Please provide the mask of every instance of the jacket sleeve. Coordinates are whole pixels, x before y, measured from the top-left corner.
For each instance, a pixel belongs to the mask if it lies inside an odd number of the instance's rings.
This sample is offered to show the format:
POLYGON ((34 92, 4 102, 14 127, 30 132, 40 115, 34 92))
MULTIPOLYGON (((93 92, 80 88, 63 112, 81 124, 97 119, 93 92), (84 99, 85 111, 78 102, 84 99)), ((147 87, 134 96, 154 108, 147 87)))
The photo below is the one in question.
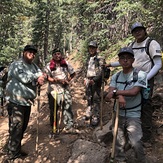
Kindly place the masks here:
POLYGON ((37 80, 38 77, 42 75, 42 71, 35 65, 32 65, 34 66, 30 68, 32 69, 27 69, 25 65, 24 67, 24 63, 20 61, 15 61, 17 62, 14 62, 10 65, 8 73, 8 79, 11 80, 9 79, 14 78, 20 82, 25 84, 32 83, 32 82, 37 80))

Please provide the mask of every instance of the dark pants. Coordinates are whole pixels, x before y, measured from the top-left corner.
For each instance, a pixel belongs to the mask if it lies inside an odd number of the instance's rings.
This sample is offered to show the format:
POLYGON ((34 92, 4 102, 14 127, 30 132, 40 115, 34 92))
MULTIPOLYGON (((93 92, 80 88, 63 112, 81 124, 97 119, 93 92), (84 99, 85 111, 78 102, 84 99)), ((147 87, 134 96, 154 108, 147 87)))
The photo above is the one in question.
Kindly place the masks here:
POLYGON ((92 115, 96 115, 94 116, 98 115, 99 116, 100 109, 100 105, 101 91, 101 87, 102 83, 100 80, 99 82, 95 82, 95 84, 93 85, 89 85, 86 89, 86 93, 87 103, 88 107, 91 107, 92 115))
POLYGON ((21 141, 23 137, 23 135, 27 127, 29 120, 31 110, 31 106, 22 106, 12 103, 10 103, 9 102, 7 110, 8 108, 9 122, 9 132, 8 149, 8 156, 10 159, 14 159, 20 156, 21 146, 21 141))
POLYGON ((150 87, 150 90, 148 99, 143 99, 142 106, 141 117, 142 125, 143 137, 142 139, 144 142, 150 140, 152 136, 152 115, 154 111, 152 104, 152 98, 151 100, 153 92, 154 81, 153 79, 148 82, 150 87))
MULTIPOLYGON (((57 101, 55 101, 56 99, 54 99, 54 98, 51 94, 50 92, 48 95, 49 104, 50 114, 50 123, 51 127, 53 127, 54 119, 54 103, 56 103, 56 111, 57 113, 59 106, 60 108, 62 104, 63 119, 63 123, 67 126, 65 127, 72 127, 73 125, 73 114, 71 104, 72 106, 72 99, 70 94, 69 91, 65 91, 64 94, 59 94, 57 95, 57 101), (64 95, 64 101, 62 101, 63 99, 62 99, 64 95)), ((57 121, 57 117, 56 115, 56 119, 57 121)))

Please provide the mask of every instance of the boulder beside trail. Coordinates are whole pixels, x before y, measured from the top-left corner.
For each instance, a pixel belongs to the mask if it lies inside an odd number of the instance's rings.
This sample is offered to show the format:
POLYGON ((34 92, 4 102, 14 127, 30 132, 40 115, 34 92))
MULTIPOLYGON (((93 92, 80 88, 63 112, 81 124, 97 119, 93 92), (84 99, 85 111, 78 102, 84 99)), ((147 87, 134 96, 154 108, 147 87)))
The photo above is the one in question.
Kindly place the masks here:
POLYGON ((101 146, 97 143, 95 143, 88 141, 80 139, 79 139, 74 142, 72 150, 72 155, 69 159, 67 163, 106 163, 106 162, 108 158, 109 152, 106 147, 101 146))
POLYGON ((94 131, 93 133, 93 137, 94 141, 98 142, 99 143, 104 143, 109 140, 113 141, 112 140, 112 120, 109 121, 109 122, 102 127, 102 130, 101 129, 101 127, 97 127, 94 131))

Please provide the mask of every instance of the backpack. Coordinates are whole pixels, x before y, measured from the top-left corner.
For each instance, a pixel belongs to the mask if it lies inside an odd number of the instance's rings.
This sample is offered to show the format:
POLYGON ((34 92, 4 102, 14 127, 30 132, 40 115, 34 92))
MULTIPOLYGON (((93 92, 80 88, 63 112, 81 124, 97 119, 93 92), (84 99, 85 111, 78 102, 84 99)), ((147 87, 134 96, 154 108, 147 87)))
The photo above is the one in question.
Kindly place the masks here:
POLYGON ((137 83, 139 70, 135 68, 133 72, 133 80, 129 81, 130 82, 126 81, 124 82, 118 81, 119 76, 121 72, 121 71, 118 72, 116 76, 116 83, 118 83, 125 84, 124 91, 127 86, 128 85, 133 82, 135 83, 136 81, 137 83))
POLYGON ((4 89, 5 89, 7 81, 8 75, 8 68, 6 67, 1 67, 0 70, 0 79, 1 85, 0 86, 4 89))
MULTIPOLYGON (((139 70, 138 69, 134 69, 133 74, 133 80, 129 81, 125 81, 125 82, 118 81, 119 76, 121 72, 121 71, 118 72, 116 76, 116 80, 115 78, 116 83, 118 83, 125 84, 124 91, 127 86, 128 85, 133 82, 135 83, 136 81, 137 83, 139 70)), ((137 105, 129 108, 125 108, 125 110, 128 110, 133 109, 141 105, 142 103, 142 99, 140 103, 140 104, 137 105)), ((142 91, 141 93, 141 98, 142 96, 142 91)), ((115 101, 114 104, 115 106, 115 101)))
POLYGON ((135 44, 135 41, 131 43, 130 47, 134 50, 135 49, 141 49, 145 48, 146 53, 149 57, 151 61, 152 65, 152 68, 154 66, 154 62, 149 52, 149 48, 150 44, 153 39, 151 38, 149 38, 146 42, 146 43, 145 47, 143 47, 133 48, 134 42, 135 44))
MULTIPOLYGON (((103 69, 104 73, 104 79, 107 80, 109 79, 110 75, 110 68, 109 67, 105 67, 104 65, 103 69)), ((95 61, 95 65, 98 67, 100 67, 100 60, 101 58, 96 57, 95 61)), ((105 59, 103 62, 105 63, 105 59)))
MULTIPOLYGON (((115 79, 116 83, 120 83, 125 84, 124 91, 127 86, 128 85, 133 82, 134 82, 134 83, 138 81, 138 74, 140 70, 139 70, 135 68, 133 72, 133 80, 129 81, 130 82, 125 81, 125 82, 118 81, 119 76, 121 72, 121 71, 118 72, 116 76, 116 81, 115 79)), ((141 103, 136 106, 135 106, 131 108, 125 108, 128 109, 132 109, 137 107, 142 104, 142 103, 144 99, 148 99, 150 92, 150 88, 149 85, 146 89, 142 88, 140 94, 141 92, 141 99, 142 97, 141 103)))

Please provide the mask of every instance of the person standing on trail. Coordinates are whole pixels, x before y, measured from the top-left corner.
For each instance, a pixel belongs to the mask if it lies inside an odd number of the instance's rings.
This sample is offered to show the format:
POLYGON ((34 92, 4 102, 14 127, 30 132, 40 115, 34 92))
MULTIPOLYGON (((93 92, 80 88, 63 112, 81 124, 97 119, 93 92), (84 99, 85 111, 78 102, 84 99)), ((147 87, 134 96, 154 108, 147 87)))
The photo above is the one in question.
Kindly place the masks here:
POLYGON ((136 158, 138 163, 146 163, 146 160, 141 139, 142 135, 141 120, 140 118, 141 114, 141 89, 147 87, 147 74, 141 70, 139 71, 132 66, 132 65, 134 61, 134 54, 133 50, 129 47, 123 47, 125 48, 121 48, 118 54, 119 60, 119 62, 122 67, 122 71, 120 71, 112 76, 110 84, 109 91, 105 98, 106 101, 110 101, 111 98, 118 99, 114 105, 114 110, 116 113, 117 106, 117 102, 119 102, 119 117, 118 132, 115 147, 115 158, 117 162, 121 162, 125 163, 126 162, 125 151, 125 146, 128 142, 129 143, 133 149, 135 153, 136 158))
POLYGON ((8 82, 6 86, 6 93, 9 98, 9 102, 7 107, 9 118, 9 138, 7 146, 7 156, 8 156, 7 160, 13 160, 27 155, 27 153, 23 152, 21 148, 21 142, 23 138, 24 133, 27 127, 29 121, 31 109, 31 105, 32 105, 37 94, 36 95, 37 86, 39 85, 43 85, 45 76, 41 71, 36 64, 33 63, 33 61, 37 52, 37 49, 32 45, 26 45, 24 48, 22 58, 18 60, 13 62, 9 67, 8 74, 8 82))
POLYGON ((5 89, 7 81, 7 74, 8 68, 5 66, 0 66, 0 116, 3 116, 4 112, 2 108, 3 108, 5 95, 5 89))
MULTIPOLYGON (((147 144, 149 147, 149 143, 151 143, 152 133, 152 115, 154 111, 152 104, 152 98, 154 83, 154 78, 155 76, 161 68, 162 67, 161 52, 161 48, 158 42, 154 40, 151 39, 148 35, 146 29, 140 22, 135 22, 131 27, 131 32, 133 36, 136 40, 128 46, 131 46, 134 52, 135 60, 133 64, 133 67, 141 70, 147 72, 148 86, 147 88, 143 90, 143 97, 142 104, 143 102, 142 108, 142 112, 141 116, 143 135, 142 140, 147 148, 147 144)), ((114 67, 119 66, 119 65, 118 61, 114 63, 110 63, 105 66, 114 67)))
POLYGON ((96 126, 99 124, 100 114, 100 98, 101 94, 102 78, 102 66, 103 66, 105 62, 104 58, 98 55, 97 50, 98 46, 96 41, 90 41, 90 42, 88 45, 88 49, 89 55, 86 62, 85 71, 85 76, 84 83, 86 91, 85 93, 86 95, 87 103, 87 107, 85 115, 85 119, 88 120, 90 120, 90 125, 95 126, 96 126))
POLYGON ((69 86, 70 82, 74 77, 75 76, 75 72, 72 66, 62 57, 62 53, 60 49, 54 49, 52 52, 52 59, 47 65, 45 68, 45 72, 47 73, 48 77, 47 79, 49 83, 48 88, 49 110, 50 108, 50 123, 51 127, 53 127, 54 121, 54 104, 55 100, 56 100, 57 108, 62 106, 63 118, 63 122, 65 126, 64 131, 68 132, 72 132, 74 123, 73 120, 72 103, 72 99, 69 86), (57 93, 57 95, 56 99, 54 97, 54 93, 57 93))

